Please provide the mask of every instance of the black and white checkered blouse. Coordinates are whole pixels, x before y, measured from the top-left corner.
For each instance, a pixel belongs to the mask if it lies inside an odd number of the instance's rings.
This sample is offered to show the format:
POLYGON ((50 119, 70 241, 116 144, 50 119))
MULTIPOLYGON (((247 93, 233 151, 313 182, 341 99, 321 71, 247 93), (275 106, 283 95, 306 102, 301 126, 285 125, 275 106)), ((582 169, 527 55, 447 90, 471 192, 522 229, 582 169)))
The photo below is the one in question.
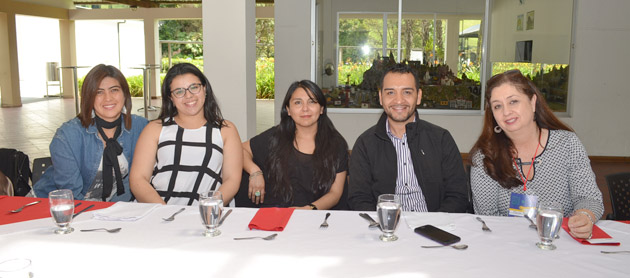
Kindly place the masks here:
MULTIPOLYGON (((588 209, 594 213, 596 219, 600 219, 604 212, 602 195, 596 183, 595 176, 590 165, 590 161, 582 144, 575 133, 562 130, 550 130, 546 147, 536 158, 536 162, 533 169, 534 173, 533 179, 527 183, 527 190, 523 192, 523 186, 510 189, 506 189, 486 174, 483 164, 483 156, 480 152, 473 154, 473 165, 471 169, 471 183, 475 213, 483 215, 492 215, 507 216, 510 203, 510 196, 511 192, 538 196, 538 202, 545 201, 555 201, 562 205, 565 218, 571 216, 576 209, 588 209)), ((522 175, 525 176, 529 166, 523 166, 524 169, 522 175)))
POLYGON ((198 203, 199 194, 209 190, 216 190, 221 186, 222 180, 221 175, 223 159, 223 142, 220 129, 216 128, 210 128, 207 124, 197 129, 185 129, 174 123, 169 125, 165 124, 162 128, 158 142, 157 156, 152 178, 150 182, 167 204, 193 205, 198 203))

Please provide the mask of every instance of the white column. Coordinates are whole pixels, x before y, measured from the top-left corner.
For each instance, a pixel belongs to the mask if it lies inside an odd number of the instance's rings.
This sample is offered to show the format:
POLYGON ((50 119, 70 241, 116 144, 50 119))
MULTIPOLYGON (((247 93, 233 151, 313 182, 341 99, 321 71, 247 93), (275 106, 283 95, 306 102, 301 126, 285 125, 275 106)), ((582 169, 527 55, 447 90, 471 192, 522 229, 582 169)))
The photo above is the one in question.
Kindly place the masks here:
MULTIPOLYGON (((59 22, 60 33, 61 65, 63 67, 72 66, 76 66, 76 53, 75 20, 70 20, 60 19, 59 22)), ((74 98, 74 83, 72 69, 61 69, 61 80, 64 98, 74 98)))
POLYGON ((0 82, 1 104, 2 107, 18 107, 22 105, 20 95, 20 91, 17 49, 16 28, 15 13, 6 13, 0 12, 0 60, 3 61, 0 65, 0 82))
POLYGON ((278 111, 275 116, 275 122, 278 123, 283 99, 289 86, 292 82, 304 79, 310 79, 311 73, 311 31, 311 1, 307 0, 296 1, 294 0, 278 0, 274 1, 275 13, 275 111, 278 111))
POLYGON ((256 135, 256 110, 255 99, 256 95, 255 72, 255 0, 236 1, 214 0, 202 0, 204 55, 204 73, 209 80, 222 112, 224 118, 233 122, 236 126, 243 141, 256 135))
MULTIPOLYGON (((144 30, 145 56, 145 64, 155 64, 160 65, 160 55, 158 39, 159 39, 159 31, 158 20, 152 16, 148 16, 143 19, 144 26, 144 30)), ((155 97, 159 95, 160 90, 159 73, 159 68, 157 69, 151 69, 149 77, 148 77, 150 85, 150 96, 155 97)))

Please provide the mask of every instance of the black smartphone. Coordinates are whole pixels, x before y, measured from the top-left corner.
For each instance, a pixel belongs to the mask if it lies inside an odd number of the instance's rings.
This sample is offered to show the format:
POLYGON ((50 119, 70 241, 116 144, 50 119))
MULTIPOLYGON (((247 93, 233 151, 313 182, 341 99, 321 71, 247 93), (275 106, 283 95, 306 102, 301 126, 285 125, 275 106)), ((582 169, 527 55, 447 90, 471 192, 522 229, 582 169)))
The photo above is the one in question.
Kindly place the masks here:
POLYGON ((443 245, 448 245, 459 242, 461 239, 457 236, 431 225, 426 225, 415 228, 414 230, 416 233, 439 243, 443 245))

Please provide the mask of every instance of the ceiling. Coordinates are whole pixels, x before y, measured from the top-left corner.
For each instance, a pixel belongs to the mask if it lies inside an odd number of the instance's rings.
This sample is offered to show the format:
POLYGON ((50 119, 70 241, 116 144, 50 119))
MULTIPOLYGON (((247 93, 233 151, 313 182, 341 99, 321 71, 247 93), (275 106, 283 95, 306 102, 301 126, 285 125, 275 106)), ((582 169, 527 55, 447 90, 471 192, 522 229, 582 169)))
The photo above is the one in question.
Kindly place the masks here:
MULTIPOLYGON (((96 5, 101 4, 123 4, 138 7, 150 8, 154 8, 159 7, 160 4, 198 4, 202 2, 202 0, 14 0, 12 1, 29 3, 42 5, 69 9, 73 9, 75 4, 92 4, 96 5)), ((273 3, 273 0, 256 0, 256 3, 273 3)))

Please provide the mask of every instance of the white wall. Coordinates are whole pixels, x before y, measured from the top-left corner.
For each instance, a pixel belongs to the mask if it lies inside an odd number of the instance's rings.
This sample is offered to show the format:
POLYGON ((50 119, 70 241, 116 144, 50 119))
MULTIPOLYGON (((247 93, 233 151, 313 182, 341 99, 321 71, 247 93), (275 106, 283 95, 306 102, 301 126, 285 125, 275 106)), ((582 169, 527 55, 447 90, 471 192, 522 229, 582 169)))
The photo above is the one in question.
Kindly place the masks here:
MULTIPOLYGON (((19 72, 21 97, 42 97, 46 95, 47 68, 46 62, 57 62, 59 66, 61 65, 60 46, 60 33, 58 19, 30 16, 16 15, 16 18, 19 72)), ((48 92, 52 95, 59 94, 60 86, 50 86, 48 92)))
POLYGON ((92 67, 98 64, 103 64, 112 65, 121 70, 125 76, 143 75, 142 70, 131 68, 140 66, 145 63, 145 56, 144 35, 143 22, 139 20, 75 20, 76 36, 76 54, 78 66, 86 66, 89 68, 79 68, 77 74, 79 78, 85 76, 92 67), (119 59, 118 41, 120 38, 120 66, 119 59), (118 33, 118 26, 120 26, 120 33, 118 33))
POLYGON ((515 61, 515 45, 517 41, 533 40, 532 63, 563 64, 569 64, 571 29, 573 0, 528 0, 519 5, 519 1, 510 0, 493 1, 491 32, 492 36, 490 56, 491 62, 510 62, 515 61), (534 11, 534 28, 529 31, 526 26, 528 11, 534 11), (516 31, 517 15, 523 15, 523 31, 516 31))
MULTIPOLYGON (((569 101, 571 116, 561 118, 573 127, 584 144, 590 156, 630 156, 630 126, 627 122, 630 117, 630 111, 627 107, 630 102, 630 90, 627 85, 627 68, 630 63, 630 57, 627 46, 630 45, 630 23, 627 19, 627 11, 630 11, 630 1, 622 0, 604 0, 598 1, 578 0, 576 10, 574 59, 572 63, 572 75, 570 83, 570 97, 569 101)), ((448 129, 453 135, 461 152, 468 152, 478 137, 482 124, 482 115, 421 115, 422 118, 448 129)), ((379 115, 366 113, 356 114, 328 113, 351 147, 360 134, 376 122, 379 115)), ((276 29, 276 50, 283 34, 276 29)), ((276 77, 293 73, 280 71, 276 68, 276 77)), ((302 19, 300 24, 309 24, 308 20, 302 19)), ((294 67, 304 67, 296 63, 294 67)), ((276 15, 281 11, 276 10, 276 15)))

